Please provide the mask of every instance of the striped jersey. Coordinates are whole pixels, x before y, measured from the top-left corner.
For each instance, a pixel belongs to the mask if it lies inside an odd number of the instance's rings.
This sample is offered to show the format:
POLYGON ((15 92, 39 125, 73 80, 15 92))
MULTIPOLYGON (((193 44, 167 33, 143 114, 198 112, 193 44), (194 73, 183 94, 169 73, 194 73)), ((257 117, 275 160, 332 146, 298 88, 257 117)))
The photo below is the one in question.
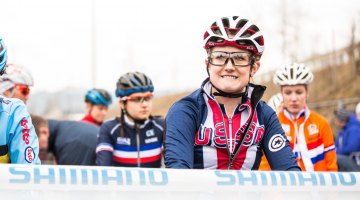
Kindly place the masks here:
POLYGON ((131 123, 125 115, 125 126, 124 137, 120 137, 120 128, 122 125, 120 122, 120 117, 106 122, 101 125, 98 137, 98 141, 96 149, 96 164, 103 166, 141 167, 152 168, 161 168, 163 138, 164 124, 164 119, 156 117, 148 119, 141 125, 135 125, 132 121, 131 123))
POLYGON ((250 170, 258 169, 263 151, 278 170, 299 170, 293 154, 275 113, 272 109, 261 100, 265 87, 252 84, 249 85, 247 96, 236 108, 233 113, 227 113, 223 105, 218 103, 214 97, 210 94, 211 88, 211 83, 206 79, 203 84, 202 87, 191 94, 175 103, 170 109, 166 117, 165 154, 165 161, 166 167, 171 168, 223 169, 250 170))
MULTIPOLYGON (((325 118, 317 113, 306 108, 298 115, 297 119, 292 119, 291 114, 285 109, 279 113, 279 119, 289 141, 297 160, 298 164, 303 171, 337 171, 338 168, 336 162, 336 154, 333 135, 330 126, 325 118)), ((263 170, 268 170, 271 168, 264 157, 260 169, 263 170)))

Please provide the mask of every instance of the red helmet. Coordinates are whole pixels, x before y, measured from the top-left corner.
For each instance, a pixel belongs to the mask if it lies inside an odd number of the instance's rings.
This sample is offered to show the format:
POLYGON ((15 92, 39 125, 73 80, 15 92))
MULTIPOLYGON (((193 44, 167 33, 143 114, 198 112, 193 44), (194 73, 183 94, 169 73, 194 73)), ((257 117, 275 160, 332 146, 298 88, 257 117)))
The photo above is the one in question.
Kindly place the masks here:
POLYGON ((212 24, 209 29, 205 32, 204 37, 204 48, 209 49, 210 47, 231 45, 241 49, 249 50, 255 54, 261 56, 264 50, 264 41, 263 36, 260 32, 259 28, 253 23, 246 19, 242 19, 236 15, 231 17, 226 17, 219 19, 212 24))

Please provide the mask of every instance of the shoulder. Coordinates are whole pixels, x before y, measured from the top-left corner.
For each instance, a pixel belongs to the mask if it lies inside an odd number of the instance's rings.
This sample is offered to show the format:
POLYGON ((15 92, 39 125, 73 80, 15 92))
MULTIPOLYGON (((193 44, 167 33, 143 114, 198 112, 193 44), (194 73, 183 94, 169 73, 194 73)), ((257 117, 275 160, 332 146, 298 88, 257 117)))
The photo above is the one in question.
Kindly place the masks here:
POLYGON ((112 118, 104 122, 100 127, 101 128, 106 128, 113 127, 119 124, 120 124, 120 119, 119 117, 115 117, 113 118, 112 118))
POLYGON ((13 98, 7 98, 3 96, 0 96, 0 101, 2 112, 12 113, 13 112, 17 109, 26 109, 25 105, 21 100, 13 98))
POLYGON ((164 129, 165 125, 165 119, 161 116, 152 116, 151 120, 154 125, 157 126, 162 130, 164 129))
POLYGON ((268 118, 272 116, 274 114, 276 115, 275 111, 265 102, 262 100, 260 100, 256 108, 257 110, 258 115, 261 117, 268 118))
POLYGON ((99 127, 93 124, 86 122, 80 121, 66 120, 60 121, 62 120, 49 120, 49 125, 50 129, 55 129, 60 133, 76 133, 76 135, 83 134, 88 134, 97 133, 97 132, 99 129, 99 127))
POLYGON ((8 118, 8 120, 12 121, 12 124, 17 124, 24 119, 28 120, 32 120, 30 118, 30 114, 29 114, 25 105, 21 100, 13 98, 6 98, 1 96, 0 99, 1 105, 0 107, 1 117, 6 118, 8 118))
POLYGON ((169 111, 170 113, 176 111, 184 111, 197 110, 205 101, 204 102, 203 92, 201 92, 201 89, 197 89, 197 90, 175 102, 170 108, 169 111))
POLYGON ((107 135, 108 134, 112 134, 112 132, 113 132, 121 126, 120 122, 120 118, 119 117, 115 117, 111 119, 104 122, 100 127, 100 134, 102 134, 103 136, 103 134, 107 135))
POLYGON ((154 115, 156 116, 152 116, 151 120, 152 118, 152 122, 153 121, 160 123, 163 123, 165 121, 164 117, 159 115, 154 115))
POLYGON ((311 110, 310 113, 309 119, 311 119, 313 121, 325 124, 328 124, 328 120, 323 116, 316 112, 311 110))

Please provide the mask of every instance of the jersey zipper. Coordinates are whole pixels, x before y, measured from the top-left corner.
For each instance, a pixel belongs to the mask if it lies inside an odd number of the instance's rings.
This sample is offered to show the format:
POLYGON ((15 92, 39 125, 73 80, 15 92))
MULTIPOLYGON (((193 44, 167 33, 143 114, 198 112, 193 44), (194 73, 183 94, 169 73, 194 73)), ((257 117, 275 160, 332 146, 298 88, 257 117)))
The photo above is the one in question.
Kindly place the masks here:
POLYGON ((232 116, 228 118, 228 126, 229 130, 230 144, 230 153, 234 152, 233 151, 233 147, 234 149, 233 145, 231 141, 234 139, 232 133, 233 132, 232 129, 232 116))
POLYGON ((140 132, 139 127, 136 123, 135 128, 136 126, 136 136, 137 152, 137 167, 141 167, 140 156, 140 132))
MULTIPOLYGON (((225 126, 225 120, 223 114, 221 113, 222 121, 224 125, 224 130, 226 145, 227 153, 229 157, 228 166, 228 170, 229 168, 229 163, 231 155, 231 153, 229 149, 228 140, 227 132, 225 126)), ((217 106, 220 110, 221 112, 221 109, 220 105, 216 99, 214 98, 213 100, 216 102, 217 106)), ((225 112, 226 116, 227 115, 226 113, 226 109, 225 112)), ((232 164, 231 167, 232 169, 232 164)))
POLYGON ((229 157, 228 169, 232 169, 233 167, 233 163, 235 159, 240 151, 244 140, 250 128, 248 127, 250 127, 254 117, 254 113, 256 112, 256 108, 259 102, 257 102, 255 106, 251 109, 253 109, 251 114, 250 115, 251 118, 248 125, 247 126, 239 144, 239 147, 234 154, 233 152, 229 157))

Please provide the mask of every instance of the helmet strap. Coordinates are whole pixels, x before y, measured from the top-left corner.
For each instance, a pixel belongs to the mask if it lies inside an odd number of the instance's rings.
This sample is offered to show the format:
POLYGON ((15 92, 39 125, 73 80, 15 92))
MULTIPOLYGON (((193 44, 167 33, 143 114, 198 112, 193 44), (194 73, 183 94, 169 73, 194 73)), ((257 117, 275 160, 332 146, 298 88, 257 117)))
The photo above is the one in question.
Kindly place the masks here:
POLYGON ((124 114, 132 120, 133 120, 135 124, 139 124, 140 125, 145 124, 143 123, 147 120, 141 119, 137 119, 132 116, 127 112, 126 108, 125 108, 123 109, 122 110, 123 115, 124 114))
POLYGON ((241 97, 243 98, 247 96, 248 88, 248 87, 247 85, 244 92, 236 93, 231 93, 225 92, 216 87, 213 83, 210 82, 212 85, 217 91, 212 94, 215 96, 220 96, 230 98, 237 98, 241 97))

